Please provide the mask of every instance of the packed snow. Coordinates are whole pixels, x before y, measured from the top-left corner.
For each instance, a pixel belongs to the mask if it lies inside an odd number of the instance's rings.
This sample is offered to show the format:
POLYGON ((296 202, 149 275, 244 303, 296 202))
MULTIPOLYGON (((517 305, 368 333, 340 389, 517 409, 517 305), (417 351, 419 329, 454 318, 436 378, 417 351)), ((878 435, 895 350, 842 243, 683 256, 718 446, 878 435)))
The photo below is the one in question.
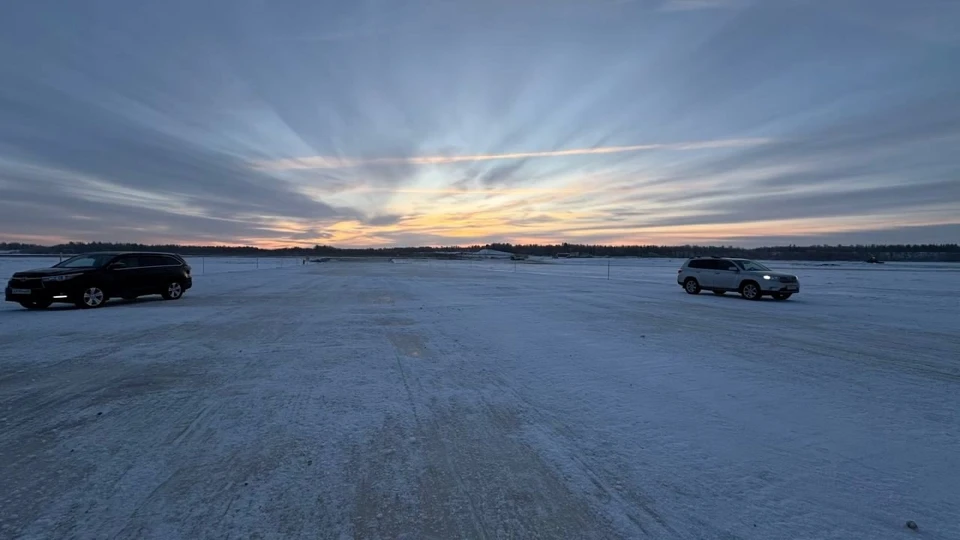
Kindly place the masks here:
MULTIPOLYGON (((333 262, 303 265, 299 259, 240 265, 239 258, 193 259, 195 286, 180 300, 115 301, 96 311, 62 306, 31 312, 7 302, 0 312, 0 538, 660 538, 665 539, 960 538, 960 265, 769 263, 800 276, 802 292, 785 302, 687 294, 674 282, 680 261, 657 260, 333 262)), ((1 273, 50 264, 51 260, 0 258, 1 273)))

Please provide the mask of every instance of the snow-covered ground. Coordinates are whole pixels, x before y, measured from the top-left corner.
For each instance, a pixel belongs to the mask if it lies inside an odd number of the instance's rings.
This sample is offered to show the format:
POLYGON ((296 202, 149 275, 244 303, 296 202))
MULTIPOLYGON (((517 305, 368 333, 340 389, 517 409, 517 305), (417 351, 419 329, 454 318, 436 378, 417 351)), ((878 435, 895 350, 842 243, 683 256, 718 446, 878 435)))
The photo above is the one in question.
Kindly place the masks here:
POLYGON ((613 261, 609 281, 605 264, 476 262, 325 263, 241 272, 211 272, 228 266, 206 259, 207 271, 181 301, 117 302, 92 312, 65 307, 35 313, 11 304, 0 307, 0 535, 4 538, 745 538, 960 538, 960 266, 775 264, 799 274, 804 291, 787 302, 747 302, 734 296, 686 295, 674 281, 679 261, 613 261), (917 521, 918 533, 905 528, 906 520, 917 521))

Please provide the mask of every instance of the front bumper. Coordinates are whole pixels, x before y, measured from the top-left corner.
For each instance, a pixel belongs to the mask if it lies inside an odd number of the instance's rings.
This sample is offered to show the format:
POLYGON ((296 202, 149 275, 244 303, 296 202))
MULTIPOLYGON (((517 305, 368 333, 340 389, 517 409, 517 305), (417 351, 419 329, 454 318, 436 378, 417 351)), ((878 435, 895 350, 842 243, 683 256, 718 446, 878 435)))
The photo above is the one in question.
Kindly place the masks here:
POLYGON ((761 288, 764 293, 786 293, 795 294, 800 292, 800 284, 797 282, 786 283, 770 280, 771 281, 763 280, 761 283, 761 288))
POLYGON ((67 287, 57 284, 53 284, 39 288, 25 288, 19 287, 14 284, 14 286, 7 286, 4 293, 5 301, 11 302, 38 301, 67 302, 71 302, 72 292, 67 287))

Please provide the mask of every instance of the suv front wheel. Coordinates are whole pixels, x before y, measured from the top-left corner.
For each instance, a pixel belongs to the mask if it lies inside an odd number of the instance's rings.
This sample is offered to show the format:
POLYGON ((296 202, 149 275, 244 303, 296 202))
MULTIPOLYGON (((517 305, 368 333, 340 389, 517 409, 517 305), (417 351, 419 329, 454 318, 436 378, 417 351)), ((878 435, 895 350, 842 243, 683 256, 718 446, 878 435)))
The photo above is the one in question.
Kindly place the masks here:
POLYGON ((684 283, 684 288, 687 293, 694 295, 699 294, 701 288, 699 284, 696 279, 692 278, 688 278, 684 283))
POLYGON ((747 281, 741 285, 740 291, 742 296, 746 299, 751 300, 760 300, 762 297, 762 293, 759 285, 755 282, 751 281, 747 281))
POLYGON ((78 296, 75 302, 77 306, 84 309, 97 308, 102 307, 109 298, 103 289, 98 286, 89 286, 84 288, 82 292, 78 296))
POLYGON ((175 281, 168 284, 165 290, 162 294, 162 297, 166 300, 176 300, 182 297, 184 290, 182 285, 179 281, 175 281))

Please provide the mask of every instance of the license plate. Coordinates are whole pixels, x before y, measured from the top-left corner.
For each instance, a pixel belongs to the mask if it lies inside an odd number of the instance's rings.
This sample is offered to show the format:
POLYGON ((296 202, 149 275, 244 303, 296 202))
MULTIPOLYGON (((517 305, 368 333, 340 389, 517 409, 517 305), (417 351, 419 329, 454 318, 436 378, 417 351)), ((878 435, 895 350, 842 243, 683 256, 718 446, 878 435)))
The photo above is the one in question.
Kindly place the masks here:
POLYGON ((21 295, 29 295, 33 292, 29 289, 21 289, 15 288, 11 290, 12 294, 21 295))
POLYGON ((785 288, 788 290, 798 290, 798 287, 796 286, 790 285, 785 288))

